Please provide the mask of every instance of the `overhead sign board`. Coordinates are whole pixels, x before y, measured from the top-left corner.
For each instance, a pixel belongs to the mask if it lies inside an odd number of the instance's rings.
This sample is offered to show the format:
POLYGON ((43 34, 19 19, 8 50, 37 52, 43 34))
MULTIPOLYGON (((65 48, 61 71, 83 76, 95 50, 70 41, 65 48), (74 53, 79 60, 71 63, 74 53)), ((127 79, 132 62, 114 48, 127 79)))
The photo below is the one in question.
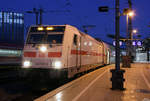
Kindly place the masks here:
POLYGON ((99 8, 99 12, 108 12, 109 11, 109 7, 107 6, 102 6, 100 7, 99 8))

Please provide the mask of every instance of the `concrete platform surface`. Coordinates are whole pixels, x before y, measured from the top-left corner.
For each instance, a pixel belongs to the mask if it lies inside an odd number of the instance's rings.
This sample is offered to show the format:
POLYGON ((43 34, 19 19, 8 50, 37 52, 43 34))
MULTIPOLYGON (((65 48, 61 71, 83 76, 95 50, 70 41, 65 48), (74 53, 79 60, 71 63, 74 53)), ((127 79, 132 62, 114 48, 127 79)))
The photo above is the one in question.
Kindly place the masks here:
POLYGON ((110 69, 114 68, 115 66, 116 65, 111 65, 98 69, 79 78, 73 81, 68 83, 57 89, 39 98, 35 99, 35 101, 150 101, 150 64, 148 63, 143 64, 141 63, 136 63, 131 65, 131 68, 121 68, 124 69, 126 71, 124 75, 125 80, 124 85, 124 87, 127 89, 123 91, 115 90, 111 90, 110 88, 112 87, 110 79, 112 75, 110 71, 110 69))

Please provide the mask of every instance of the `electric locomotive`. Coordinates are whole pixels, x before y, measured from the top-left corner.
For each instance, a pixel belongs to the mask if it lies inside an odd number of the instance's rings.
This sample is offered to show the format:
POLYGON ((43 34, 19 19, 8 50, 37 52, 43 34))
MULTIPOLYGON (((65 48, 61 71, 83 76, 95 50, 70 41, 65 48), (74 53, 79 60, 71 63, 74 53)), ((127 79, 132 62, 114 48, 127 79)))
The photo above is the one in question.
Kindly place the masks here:
POLYGON ((43 76, 45 78, 51 79, 51 78, 55 79, 56 78, 71 78, 75 76, 77 74, 87 71, 91 69, 94 69, 99 66, 105 65, 110 63, 110 49, 108 45, 102 41, 98 41, 87 34, 84 33, 80 31, 75 27, 70 25, 36 25, 30 27, 27 36, 23 51, 23 57, 22 66, 26 71, 23 75, 33 76, 37 77, 37 75, 39 76, 43 76))

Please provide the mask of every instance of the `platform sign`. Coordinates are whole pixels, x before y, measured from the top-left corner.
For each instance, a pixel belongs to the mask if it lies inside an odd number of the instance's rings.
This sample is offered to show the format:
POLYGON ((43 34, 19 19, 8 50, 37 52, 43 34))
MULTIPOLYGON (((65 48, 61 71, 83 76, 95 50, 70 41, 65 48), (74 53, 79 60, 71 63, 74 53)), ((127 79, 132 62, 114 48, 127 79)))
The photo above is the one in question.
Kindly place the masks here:
POLYGON ((137 43, 138 46, 141 46, 142 44, 141 40, 140 42, 139 40, 137 43))
MULTIPOLYGON (((121 41, 119 41, 119 45, 122 46, 123 42, 121 41)), ((113 45, 116 46, 116 41, 113 41, 113 45)))
POLYGON ((142 44, 142 42, 140 41, 132 41, 132 45, 135 46, 141 46, 142 44))
POLYGON ((132 43, 133 46, 136 46, 136 42, 134 40, 132 43))
POLYGON ((107 6, 102 6, 100 7, 99 8, 99 12, 108 12, 109 11, 109 7, 107 6))

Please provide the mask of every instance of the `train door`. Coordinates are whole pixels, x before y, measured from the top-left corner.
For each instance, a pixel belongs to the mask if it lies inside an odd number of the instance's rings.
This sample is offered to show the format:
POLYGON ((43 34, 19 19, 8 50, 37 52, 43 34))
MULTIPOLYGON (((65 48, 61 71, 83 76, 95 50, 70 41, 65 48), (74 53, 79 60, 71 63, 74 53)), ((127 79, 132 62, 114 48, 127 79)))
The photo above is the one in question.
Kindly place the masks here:
POLYGON ((111 63, 110 62, 110 53, 108 49, 107 51, 107 64, 111 63))
POLYGON ((79 70, 81 66, 81 43, 80 45, 81 41, 81 37, 75 34, 74 37, 74 43, 76 50, 76 57, 75 55, 76 61, 75 59, 76 63, 77 70, 79 70))
POLYGON ((104 66, 105 62, 105 47, 103 41, 102 43, 102 63, 104 66))
POLYGON ((108 64, 107 63, 107 49, 105 45, 104 52, 104 65, 108 64))
POLYGON ((81 36, 78 36, 78 42, 79 48, 78 48, 80 52, 80 54, 78 56, 78 67, 81 68, 81 61, 82 63, 81 58, 82 58, 81 49, 82 48, 81 45, 81 36))
POLYGON ((75 67, 77 67, 78 61, 78 49, 77 51, 78 47, 77 40, 77 35, 75 33, 74 36, 73 43, 75 47, 75 52, 76 50, 75 55, 75 67))
POLYGON ((98 48, 100 48, 100 52, 101 56, 100 57, 100 61, 101 65, 104 65, 104 45, 101 41, 100 47, 98 48))

